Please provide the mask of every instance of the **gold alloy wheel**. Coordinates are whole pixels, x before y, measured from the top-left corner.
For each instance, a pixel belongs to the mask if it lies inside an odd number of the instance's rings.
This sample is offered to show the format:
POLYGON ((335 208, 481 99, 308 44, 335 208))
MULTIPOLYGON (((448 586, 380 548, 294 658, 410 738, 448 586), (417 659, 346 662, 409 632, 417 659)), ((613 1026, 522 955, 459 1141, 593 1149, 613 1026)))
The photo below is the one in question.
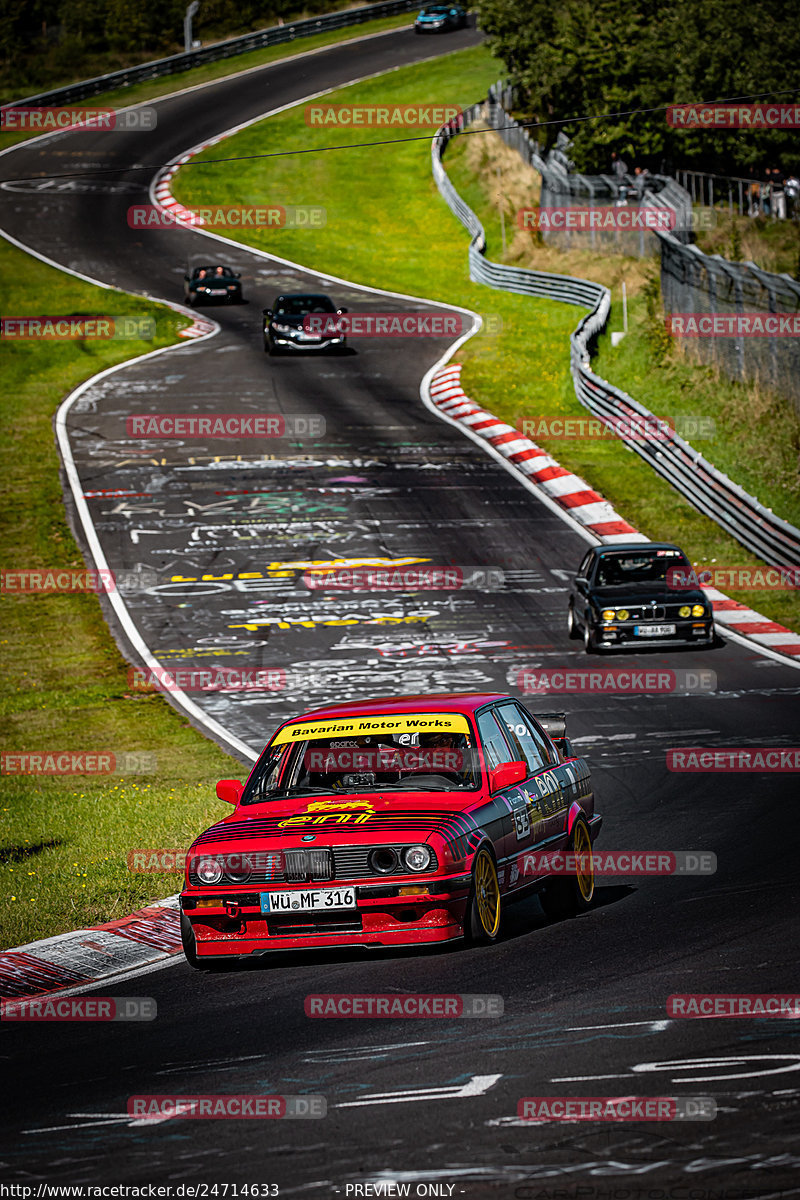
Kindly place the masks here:
POLYGON ((474 866, 475 900, 481 928, 487 938, 494 938, 499 930, 501 910, 499 881, 494 861, 488 850, 483 849, 479 852, 474 866))
POLYGON ((576 857, 576 882, 582 898, 586 905, 590 903, 594 894, 594 873, 591 841, 588 828, 583 821, 577 821, 574 832, 572 850, 576 857))

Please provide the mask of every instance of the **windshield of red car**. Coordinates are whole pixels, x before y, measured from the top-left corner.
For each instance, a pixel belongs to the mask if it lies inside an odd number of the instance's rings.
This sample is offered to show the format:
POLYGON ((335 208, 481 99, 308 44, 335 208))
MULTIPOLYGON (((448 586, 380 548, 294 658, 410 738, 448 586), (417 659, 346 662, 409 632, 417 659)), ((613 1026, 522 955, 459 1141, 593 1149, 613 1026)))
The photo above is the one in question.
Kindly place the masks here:
MULTIPOLYGON (((246 787, 241 804, 256 803, 296 796, 373 791, 446 791, 473 790, 480 786, 481 772, 474 736, 465 718, 457 714, 445 714, 440 723, 452 727, 436 729, 431 722, 436 718, 402 715, 398 718, 368 718, 377 727, 383 722, 397 727, 357 735, 302 737, 303 732, 322 734, 322 730, 299 724, 283 728, 263 754, 246 787), (407 727, 415 721, 423 722, 424 731, 407 727)), ((357 718, 347 722, 355 728, 366 719, 357 718)))

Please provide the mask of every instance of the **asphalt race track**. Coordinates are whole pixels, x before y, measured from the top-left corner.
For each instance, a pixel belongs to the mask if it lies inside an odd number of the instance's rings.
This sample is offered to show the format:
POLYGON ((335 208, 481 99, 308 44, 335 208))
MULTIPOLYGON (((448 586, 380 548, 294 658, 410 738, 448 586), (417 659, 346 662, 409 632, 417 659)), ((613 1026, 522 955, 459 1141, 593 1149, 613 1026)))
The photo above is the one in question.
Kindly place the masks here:
MULTIPOLYGON (((677 746, 789 746, 796 738, 800 673, 789 666, 728 642, 709 652, 646 652, 616 664, 713 669, 717 690, 705 695, 528 697, 531 710, 568 707, 570 733, 592 766, 604 826, 600 848, 713 851, 719 863, 715 876, 600 881, 595 909, 578 920, 549 924, 535 899, 508 911, 501 941, 491 948, 409 953, 294 955, 211 973, 194 973, 182 960, 114 987, 113 995, 152 995, 159 1018, 146 1024, 4 1026, 2 1176, 14 1184, 278 1184, 282 1195, 356 1196, 355 1184, 409 1183, 410 1195, 685 1199, 797 1194, 800 1045, 796 1025, 785 1019, 668 1020, 665 1001, 671 993, 789 993, 796 978, 796 779, 789 775, 675 775, 665 769, 665 750, 677 746), (515 1116, 520 1096, 712 1095, 719 1109, 715 1121, 627 1125, 521 1124, 515 1116), (125 1109, 134 1093, 322 1093, 329 1109, 324 1121, 137 1121, 125 1109), (309 993, 500 993, 506 1015, 486 1020, 312 1020, 302 1004, 309 993)), ((134 232, 125 221, 127 206, 146 197, 151 173, 130 169, 137 163, 159 164, 234 124, 324 88, 440 52, 442 46, 404 30, 282 64, 159 101, 156 132, 72 134, 22 147, 0 160, 0 224, 11 236, 61 265, 131 291, 179 302, 186 259, 227 259, 241 271, 248 305, 209 309, 221 333, 124 369, 87 391, 69 415, 69 440, 104 552, 113 570, 149 570, 165 581, 127 598, 132 619, 163 666, 272 668, 286 672, 287 687, 270 693, 197 693, 191 698, 237 738, 258 751, 280 718, 323 701, 397 692, 492 689, 516 691, 520 667, 585 665, 583 650, 565 636, 565 573, 576 567, 585 542, 474 444, 422 407, 418 381, 449 342, 360 341, 349 355, 269 358, 262 353, 259 312, 280 290, 325 290, 350 309, 402 309, 409 304, 327 281, 235 246, 228 254, 192 230, 134 232), (335 594, 306 587, 303 564, 341 558, 420 559, 502 569, 503 588, 408 594, 335 594), (127 439, 127 415, 171 412, 321 414, 326 436, 301 444, 127 439), (108 166, 114 171, 78 182, 19 183, 108 166)), ((447 37, 448 49, 476 43, 470 30, 447 37)))

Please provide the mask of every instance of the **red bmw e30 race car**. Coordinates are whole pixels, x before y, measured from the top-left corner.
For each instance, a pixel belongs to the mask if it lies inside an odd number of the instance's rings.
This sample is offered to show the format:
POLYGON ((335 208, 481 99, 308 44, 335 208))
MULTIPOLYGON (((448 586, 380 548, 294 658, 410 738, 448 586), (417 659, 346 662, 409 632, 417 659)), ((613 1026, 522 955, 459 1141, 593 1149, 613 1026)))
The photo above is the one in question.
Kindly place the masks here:
POLYGON ((591 848, 603 820, 596 812, 588 765, 574 754, 566 735, 564 713, 531 715, 515 697, 496 693, 463 693, 378 699, 316 709, 281 725, 262 753, 245 784, 228 779, 217 784, 217 797, 236 805, 236 811, 201 834, 187 853, 185 885, 180 898, 183 946, 191 966, 288 949, 354 946, 373 948, 440 943, 463 937, 491 943, 499 934, 502 905, 538 891, 548 916, 572 916, 590 906, 594 891, 591 848), (569 872, 556 874, 540 869, 541 851, 573 851, 569 872))

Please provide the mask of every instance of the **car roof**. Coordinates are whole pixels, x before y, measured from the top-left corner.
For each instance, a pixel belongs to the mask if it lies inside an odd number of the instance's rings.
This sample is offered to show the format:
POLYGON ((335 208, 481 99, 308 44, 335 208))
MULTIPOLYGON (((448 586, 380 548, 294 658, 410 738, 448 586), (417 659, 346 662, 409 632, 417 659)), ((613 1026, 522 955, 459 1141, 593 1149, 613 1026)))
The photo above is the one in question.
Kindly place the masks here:
POLYGON ((504 699, 515 699, 506 693, 490 692, 465 692, 461 693, 435 693, 374 698, 331 705, 309 710, 291 721, 319 718, 325 719, 353 714, 361 715, 428 712, 443 712, 472 713, 487 703, 504 699))
POLYGON ((633 542, 629 543, 618 543, 607 545, 594 547, 596 554, 602 554, 613 552, 640 552, 644 550, 650 551, 660 549, 667 549, 674 550, 684 553, 677 544, 662 542, 633 542))

